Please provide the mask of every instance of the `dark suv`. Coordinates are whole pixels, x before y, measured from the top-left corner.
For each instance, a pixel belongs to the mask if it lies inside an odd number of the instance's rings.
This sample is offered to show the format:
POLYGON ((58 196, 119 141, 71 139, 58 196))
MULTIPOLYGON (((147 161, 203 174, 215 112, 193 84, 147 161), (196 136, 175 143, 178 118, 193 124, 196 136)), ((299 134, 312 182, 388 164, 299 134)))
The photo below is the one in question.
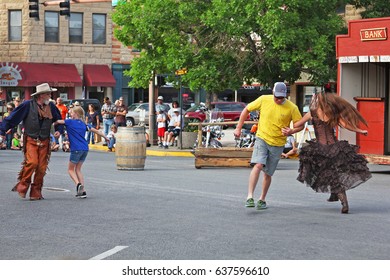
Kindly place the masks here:
MULTIPOLYGON (((224 121, 238 121, 241 113, 246 106, 246 104, 242 102, 212 102, 211 104, 213 108, 215 108, 223 112, 224 121)), ((201 122, 205 120, 206 116, 202 110, 199 110, 199 105, 195 105, 186 111, 185 118, 195 119, 201 122)), ((249 121, 249 117, 248 115, 248 119, 249 121)))
POLYGON ((68 102, 63 101, 68 107, 76 102, 78 102, 80 106, 84 109, 85 113, 89 112, 88 111, 88 106, 89 104, 93 104, 95 108, 95 111, 98 113, 100 121, 102 122, 101 107, 101 103, 96 99, 74 99, 72 100, 68 100, 68 102))

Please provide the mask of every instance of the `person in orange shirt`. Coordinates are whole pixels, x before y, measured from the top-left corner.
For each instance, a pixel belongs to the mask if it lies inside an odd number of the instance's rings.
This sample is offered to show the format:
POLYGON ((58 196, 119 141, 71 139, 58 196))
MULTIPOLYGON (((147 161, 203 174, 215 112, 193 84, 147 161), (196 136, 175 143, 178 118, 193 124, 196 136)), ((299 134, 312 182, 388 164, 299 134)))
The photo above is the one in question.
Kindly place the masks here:
POLYGON ((63 104, 63 101, 59 96, 56 101, 56 106, 59 110, 61 114, 62 119, 65 120, 68 112, 68 110, 67 106, 63 104))
MULTIPOLYGON (((62 119, 65 120, 67 116, 68 112, 68 110, 67 106, 63 104, 63 102, 62 98, 58 97, 56 100, 56 106, 60 112, 61 116, 62 119)), ((65 133, 63 133, 59 138, 55 138, 56 144, 60 144, 61 149, 62 147, 62 142, 65 136, 65 133)))

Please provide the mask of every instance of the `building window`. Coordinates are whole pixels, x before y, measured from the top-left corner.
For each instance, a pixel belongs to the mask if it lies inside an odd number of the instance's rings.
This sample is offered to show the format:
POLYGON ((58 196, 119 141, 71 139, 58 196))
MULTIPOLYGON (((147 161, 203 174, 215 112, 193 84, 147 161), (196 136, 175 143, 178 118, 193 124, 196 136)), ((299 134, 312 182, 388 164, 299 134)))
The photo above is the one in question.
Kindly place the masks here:
POLYGON ((106 15, 104 14, 93 14, 93 44, 106 44, 106 15))
POLYGON ((83 14, 81 13, 71 13, 69 20, 69 43, 83 43, 83 14))
POLYGON ((53 42, 58 43, 59 41, 59 13, 57 12, 45 12, 45 42, 53 42))
POLYGON ((9 36, 8 40, 11 41, 22 41, 22 11, 20 10, 12 10, 14 11, 9 11, 9 36))

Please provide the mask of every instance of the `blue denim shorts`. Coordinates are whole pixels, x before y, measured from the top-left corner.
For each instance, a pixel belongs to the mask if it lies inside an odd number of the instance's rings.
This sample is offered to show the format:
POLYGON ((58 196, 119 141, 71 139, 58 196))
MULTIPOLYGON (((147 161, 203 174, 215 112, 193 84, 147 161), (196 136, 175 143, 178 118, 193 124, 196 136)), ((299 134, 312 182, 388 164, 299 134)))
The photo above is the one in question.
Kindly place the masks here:
POLYGON ((258 163, 263 164, 263 171, 267 174, 271 176, 273 175, 276 169, 282 153, 285 146, 272 146, 267 144, 263 139, 256 137, 255 143, 252 155, 251 162, 251 166, 258 163))
POLYGON ((70 161, 75 164, 85 161, 86 158, 88 154, 88 151, 71 151, 70 156, 70 161))

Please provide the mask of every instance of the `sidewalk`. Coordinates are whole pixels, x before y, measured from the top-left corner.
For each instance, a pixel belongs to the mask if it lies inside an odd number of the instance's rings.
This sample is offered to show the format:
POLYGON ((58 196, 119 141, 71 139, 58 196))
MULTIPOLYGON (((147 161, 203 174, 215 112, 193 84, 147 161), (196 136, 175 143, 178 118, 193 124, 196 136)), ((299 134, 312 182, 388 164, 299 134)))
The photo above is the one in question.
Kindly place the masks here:
MULTIPOLYGON (((191 149, 179 149, 181 148, 175 146, 171 146, 167 149, 160 148, 157 146, 146 147, 146 155, 151 156, 161 156, 190 157, 194 157, 194 156, 191 149)), ((233 128, 229 128, 225 130, 224 131, 225 136, 221 139, 221 143, 222 143, 224 148, 225 147, 234 146, 235 143, 233 133, 234 129, 233 128)), ((107 146, 103 146, 103 142, 99 142, 99 143, 92 145, 91 143, 89 146, 90 150, 97 150, 107 152, 108 149, 107 146)))
MULTIPOLYGON (((157 146, 146 147, 146 155, 149 156, 162 156, 189 157, 194 157, 190 149, 179 149, 179 148, 175 146, 171 147, 171 146, 167 149, 160 148, 157 146)), ((96 144, 90 144, 89 146, 90 150, 95 150, 107 152, 108 150, 107 146, 103 146, 103 142, 100 142, 96 144)))

